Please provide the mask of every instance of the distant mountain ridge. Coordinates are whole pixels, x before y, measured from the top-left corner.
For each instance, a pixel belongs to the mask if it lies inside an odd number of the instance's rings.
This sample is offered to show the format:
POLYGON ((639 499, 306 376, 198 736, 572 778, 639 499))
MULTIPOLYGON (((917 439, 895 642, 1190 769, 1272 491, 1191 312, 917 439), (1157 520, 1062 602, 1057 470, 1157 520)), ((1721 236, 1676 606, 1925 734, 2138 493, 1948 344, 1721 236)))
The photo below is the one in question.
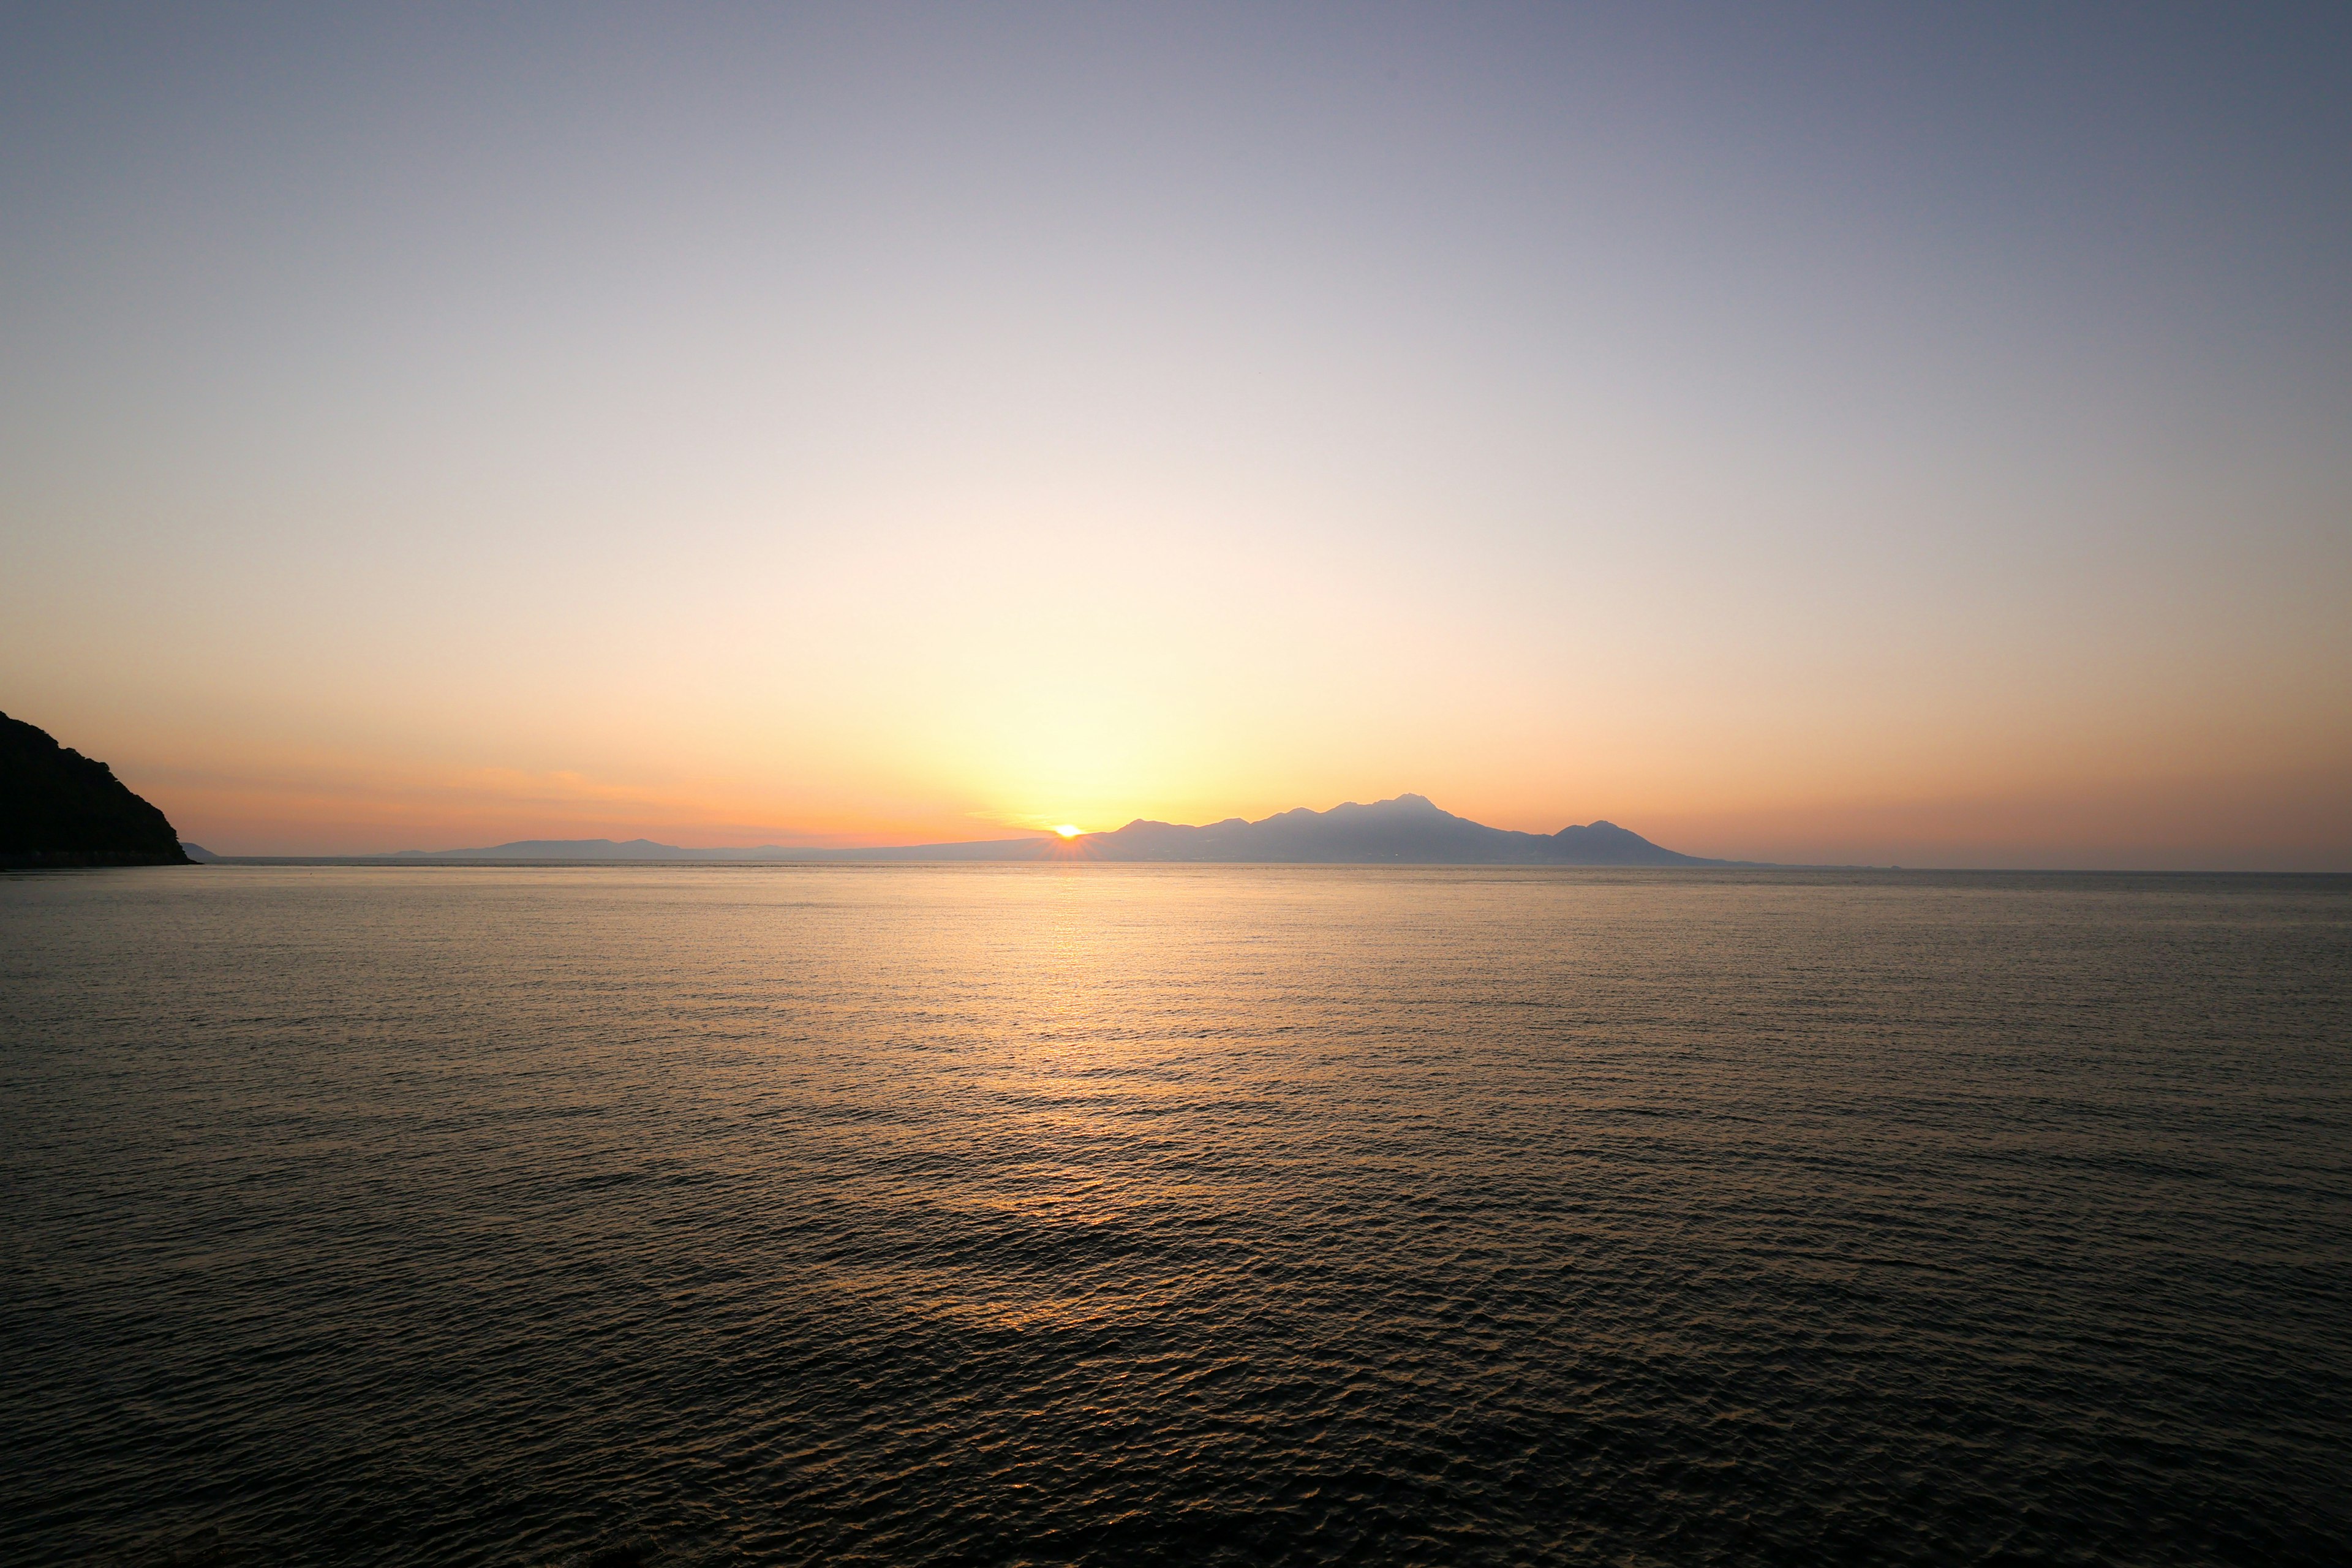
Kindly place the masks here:
POLYGON ((402 852, 392 858, 408 860, 876 861, 1066 861, 1298 864, 1369 864, 1722 867, 1745 863, 1681 855, 1607 821, 1569 826, 1551 836, 1491 827, 1445 812, 1422 795, 1409 794, 1367 805, 1349 803, 1321 812, 1301 807, 1253 823, 1237 817, 1198 826, 1138 819, 1118 829, 1068 838, 1038 837, 872 848, 803 848, 778 846, 694 849, 638 840, 526 840, 479 849, 402 852))
POLYGON ((1105 859, 1288 863, 1540 864, 1590 866, 1718 866, 1731 863, 1675 853, 1608 821, 1568 826, 1550 836, 1496 828, 1447 813, 1419 794, 1366 805, 1349 803, 1320 813, 1302 807, 1254 823, 1234 817, 1201 827, 1138 820, 1110 834, 1091 835, 1105 859))

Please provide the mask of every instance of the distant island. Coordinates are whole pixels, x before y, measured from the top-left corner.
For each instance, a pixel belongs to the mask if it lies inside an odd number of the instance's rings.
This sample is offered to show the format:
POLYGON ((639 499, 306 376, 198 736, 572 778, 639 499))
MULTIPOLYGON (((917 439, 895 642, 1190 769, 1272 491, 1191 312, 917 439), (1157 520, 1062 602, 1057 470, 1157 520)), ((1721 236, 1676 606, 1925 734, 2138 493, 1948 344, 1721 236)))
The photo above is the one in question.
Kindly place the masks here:
POLYGON ((107 764, 59 745, 47 731, 0 712, 0 868, 159 865, 191 863, 165 814, 117 780, 107 764))
POLYGON ((1302 807, 1254 822, 1236 817, 1197 827, 1139 819, 1113 832, 870 848, 811 848, 776 846, 729 848, 688 848, 640 839, 528 840, 474 849, 405 851, 386 858, 404 861, 612 861, 848 862, 902 861, 1025 862, 1071 861, 1309 864, 1530 865, 1599 867, 1725 867, 1749 863, 1698 858, 1666 849, 1625 828, 1601 820, 1545 835, 1491 827, 1445 812, 1422 795, 1409 794, 1369 805, 1349 803, 1320 813, 1302 807))

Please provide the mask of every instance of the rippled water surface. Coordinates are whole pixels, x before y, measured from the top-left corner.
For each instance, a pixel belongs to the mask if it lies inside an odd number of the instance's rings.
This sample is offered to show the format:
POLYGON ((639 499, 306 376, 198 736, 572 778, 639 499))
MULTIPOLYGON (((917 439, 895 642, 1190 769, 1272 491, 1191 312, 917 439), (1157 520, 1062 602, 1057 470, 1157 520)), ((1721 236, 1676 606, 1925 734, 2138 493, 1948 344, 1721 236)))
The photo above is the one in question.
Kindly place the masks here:
POLYGON ((2344 1562, 2352 1508, 2352 880, 1310 868, 182 868, 0 877, 0 1201, 5 1201, 0 1555, 14 1563, 579 1563, 626 1543, 652 1563, 2344 1562))

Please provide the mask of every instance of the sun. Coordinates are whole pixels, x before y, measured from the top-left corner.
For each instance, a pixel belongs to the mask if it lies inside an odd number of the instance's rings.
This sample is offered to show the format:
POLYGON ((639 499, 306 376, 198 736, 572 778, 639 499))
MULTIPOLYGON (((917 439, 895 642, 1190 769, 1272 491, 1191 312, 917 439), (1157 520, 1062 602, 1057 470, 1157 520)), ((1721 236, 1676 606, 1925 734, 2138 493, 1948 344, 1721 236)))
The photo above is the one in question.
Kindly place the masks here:
POLYGON ((1052 830, 1064 838, 1071 838, 1078 836, 1081 830, 1076 826, 1065 824, 1055 826, 1052 830))

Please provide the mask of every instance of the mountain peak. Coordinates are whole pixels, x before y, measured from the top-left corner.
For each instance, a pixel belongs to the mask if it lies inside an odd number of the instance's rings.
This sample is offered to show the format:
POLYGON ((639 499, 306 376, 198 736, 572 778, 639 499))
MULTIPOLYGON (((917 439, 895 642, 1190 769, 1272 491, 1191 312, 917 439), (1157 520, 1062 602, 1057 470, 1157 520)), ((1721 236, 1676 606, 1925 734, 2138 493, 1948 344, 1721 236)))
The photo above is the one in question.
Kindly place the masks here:
MULTIPOLYGON (((1726 864, 1677 854, 1613 824, 1599 822, 1545 835, 1492 827, 1447 813, 1423 795, 1405 794, 1368 804, 1350 802, 1322 811, 1302 806, 1252 822, 1235 816, 1197 826, 1139 818, 1114 831, 1088 833, 1068 839, 1025 838, 856 849, 762 847, 757 848, 689 849, 639 839, 526 840, 484 849, 438 852, 441 858, 644 860, 880 860, 1181 862, 1282 864, 1603 866, 1696 866, 1726 864)), ((406 851, 399 858, 424 858, 406 851)))
POLYGON ((1602 821, 1544 835, 1491 827, 1445 812, 1424 795, 1407 793, 1369 804, 1350 801, 1324 811, 1300 806, 1252 822, 1231 818, 1198 827, 1139 819, 1114 832, 1083 835, 1061 847, 1022 852, 1022 858, 1045 858, 1061 854, 1107 860, 1361 864, 1498 864, 1608 866, 1720 865, 1665 849, 1622 827, 1602 821))

